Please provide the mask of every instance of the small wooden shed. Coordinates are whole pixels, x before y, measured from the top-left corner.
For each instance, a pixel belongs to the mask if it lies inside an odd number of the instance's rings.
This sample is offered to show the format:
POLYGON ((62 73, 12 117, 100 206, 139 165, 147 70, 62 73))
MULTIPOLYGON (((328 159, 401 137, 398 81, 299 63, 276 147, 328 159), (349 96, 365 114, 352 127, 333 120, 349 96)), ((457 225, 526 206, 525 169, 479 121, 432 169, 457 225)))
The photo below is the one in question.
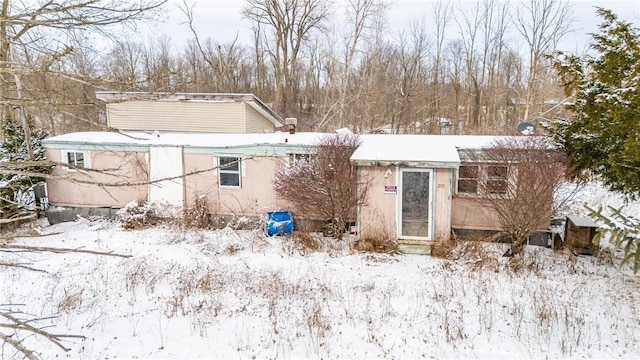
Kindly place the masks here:
POLYGON ((566 246, 577 249, 592 249, 594 245, 593 240, 599 227, 590 217, 573 216, 571 215, 566 217, 564 240, 566 246))

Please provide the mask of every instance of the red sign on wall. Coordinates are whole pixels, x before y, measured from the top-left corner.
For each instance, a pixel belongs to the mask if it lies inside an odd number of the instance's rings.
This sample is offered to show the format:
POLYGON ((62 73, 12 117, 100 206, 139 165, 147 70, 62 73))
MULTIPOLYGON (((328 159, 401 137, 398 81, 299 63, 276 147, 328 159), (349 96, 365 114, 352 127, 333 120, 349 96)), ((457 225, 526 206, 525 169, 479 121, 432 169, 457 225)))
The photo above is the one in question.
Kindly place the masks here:
POLYGON ((397 194, 397 186, 387 185, 385 185, 385 189, 384 192, 388 194, 397 194))

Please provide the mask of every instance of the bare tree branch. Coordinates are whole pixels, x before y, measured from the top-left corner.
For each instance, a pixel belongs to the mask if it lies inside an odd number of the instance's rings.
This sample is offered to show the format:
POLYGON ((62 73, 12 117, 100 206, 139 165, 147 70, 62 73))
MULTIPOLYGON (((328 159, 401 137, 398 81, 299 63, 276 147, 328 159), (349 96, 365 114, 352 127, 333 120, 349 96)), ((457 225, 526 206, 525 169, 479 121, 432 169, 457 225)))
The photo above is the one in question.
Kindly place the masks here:
POLYGON ((133 256, 127 255, 110 252, 103 252, 99 251, 78 249, 66 248, 47 247, 37 246, 32 246, 12 244, 0 243, 0 249, 21 249, 31 251, 37 251, 59 253, 68 253, 72 252, 77 253, 83 253, 96 255, 107 256, 111 256, 125 258, 129 258, 133 256))

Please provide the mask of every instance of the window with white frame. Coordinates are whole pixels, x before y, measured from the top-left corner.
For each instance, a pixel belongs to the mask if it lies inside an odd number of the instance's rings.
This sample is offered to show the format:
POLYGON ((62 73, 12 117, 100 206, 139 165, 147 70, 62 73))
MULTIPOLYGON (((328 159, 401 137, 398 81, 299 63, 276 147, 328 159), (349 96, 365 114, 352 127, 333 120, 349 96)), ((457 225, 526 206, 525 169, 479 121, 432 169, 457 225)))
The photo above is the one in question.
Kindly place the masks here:
POLYGON ((478 193, 479 169, 479 165, 461 165, 459 169, 458 188, 458 192, 461 193, 475 194, 478 193))
POLYGON ((68 169, 71 170, 78 168, 90 168, 89 159, 89 153, 85 151, 71 151, 67 150, 62 152, 62 159, 64 163, 71 165, 68 169))
POLYGON ((508 190, 509 171, 509 167, 506 165, 488 165, 486 168, 486 192, 490 194, 506 194, 508 190))
POLYGON ((290 153, 289 156, 289 160, 288 165, 297 164, 295 163, 304 162, 309 162, 311 158, 312 154, 302 154, 298 153, 294 154, 295 153, 290 153))
POLYGON ((219 186, 224 187, 241 187, 241 158, 235 157, 218 157, 218 178, 219 186))
POLYGON ((509 165, 499 164, 464 164, 460 166, 458 173, 458 182, 457 189, 459 194, 484 195, 503 195, 508 193, 510 184, 511 177, 515 175, 509 165))

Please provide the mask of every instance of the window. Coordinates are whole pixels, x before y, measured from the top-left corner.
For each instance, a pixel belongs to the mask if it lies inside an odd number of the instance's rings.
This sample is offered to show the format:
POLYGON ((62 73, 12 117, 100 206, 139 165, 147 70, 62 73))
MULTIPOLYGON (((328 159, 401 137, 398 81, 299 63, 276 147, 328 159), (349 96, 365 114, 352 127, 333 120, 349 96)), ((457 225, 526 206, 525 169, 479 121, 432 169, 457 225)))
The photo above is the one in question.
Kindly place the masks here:
POLYGON ((73 166, 67 169, 72 172, 75 168, 89 168, 89 156, 87 152, 79 151, 63 151, 62 156, 62 161, 73 166))
POLYGON ((295 153, 297 154, 290 153, 289 156, 289 161, 287 162, 287 166, 288 166, 301 162, 309 162, 311 158, 312 154, 301 154, 295 153))
POLYGON ((219 186, 224 187, 241 187, 241 158, 233 157, 219 157, 218 170, 219 186))
POLYGON ((506 194, 508 189, 508 166, 504 165, 491 165, 487 167, 487 174, 486 185, 487 193, 492 194, 506 194))
POLYGON ((458 174, 458 184, 457 189, 459 194, 475 194, 498 195, 507 194, 509 190, 509 184, 512 176, 515 176, 508 165, 496 164, 466 164, 460 166, 458 174))
POLYGON ((475 165, 462 165, 459 169, 458 192, 463 193, 474 193, 474 194, 478 192, 478 184, 479 166, 475 165))

